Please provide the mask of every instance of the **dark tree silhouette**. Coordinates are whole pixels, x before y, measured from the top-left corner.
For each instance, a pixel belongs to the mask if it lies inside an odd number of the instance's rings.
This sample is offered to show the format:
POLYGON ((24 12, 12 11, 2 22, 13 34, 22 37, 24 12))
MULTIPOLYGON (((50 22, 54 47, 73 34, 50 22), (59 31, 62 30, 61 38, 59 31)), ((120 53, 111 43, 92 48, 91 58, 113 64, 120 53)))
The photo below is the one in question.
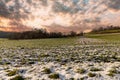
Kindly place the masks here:
POLYGON ((72 31, 71 30, 70 34, 66 34, 66 35, 60 32, 47 32, 47 30, 45 29, 34 29, 33 31, 29 31, 14 33, 12 33, 10 37, 9 35, 9 39, 37 39, 50 38, 59 38, 70 37, 79 36, 76 32, 72 31))

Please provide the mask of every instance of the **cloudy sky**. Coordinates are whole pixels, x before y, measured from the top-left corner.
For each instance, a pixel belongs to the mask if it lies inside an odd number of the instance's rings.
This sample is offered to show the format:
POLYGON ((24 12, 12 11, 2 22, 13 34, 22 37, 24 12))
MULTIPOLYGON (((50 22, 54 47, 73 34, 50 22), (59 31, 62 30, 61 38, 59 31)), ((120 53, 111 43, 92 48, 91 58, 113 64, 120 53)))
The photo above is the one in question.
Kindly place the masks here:
POLYGON ((0 30, 9 31, 18 31, 29 30, 32 28, 45 28, 50 31, 61 31, 63 32, 75 30, 73 31, 88 31, 94 28, 95 28, 106 25, 113 25, 120 26, 120 0, 0 0, 0 30))

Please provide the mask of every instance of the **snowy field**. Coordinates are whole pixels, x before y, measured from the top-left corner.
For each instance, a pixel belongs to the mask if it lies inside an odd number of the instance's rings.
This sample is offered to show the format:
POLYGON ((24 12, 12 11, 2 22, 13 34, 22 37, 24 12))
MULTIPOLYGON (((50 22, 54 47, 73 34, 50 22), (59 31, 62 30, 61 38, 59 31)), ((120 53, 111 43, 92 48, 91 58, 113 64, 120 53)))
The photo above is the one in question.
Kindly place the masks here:
MULTIPOLYGON (((28 47, 26 46, 30 46, 29 41, 22 41, 27 42, 29 42, 21 45, 22 42, 19 41, 15 43, 11 42, 13 41, 1 40, 0 59, 0 80, 56 80, 54 79, 61 80, 120 80, 120 43, 119 41, 115 42, 112 42, 112 43, 105 40, 100 39, 84 38, 79 38, 75 39, 70 39, 72 40, 67 43, 72 43, 70 44, 61 45, 62 41, 61 44, 58 39, 58 45, 52 46, 52 43, 48 42, 48 43, 42 43, 46 40, 44 40, 39 44, 38 43, 40 42, 35 43, 35 44, 31 42, 32 45, 38 45, 33 47, 28 47), (49 43, 50 43, 50 47, 48 44, 49 43), (44 45, 46 44, 49 46, 44 45), (41 46, 37 47, 39 45, 41 46), (22 46, 24 45, 25 47, 22 46)), ((63 43, 66 43, 66 41, 63 40, 63 43)), ((56 44, 53 40, 53 45, 56 44)))

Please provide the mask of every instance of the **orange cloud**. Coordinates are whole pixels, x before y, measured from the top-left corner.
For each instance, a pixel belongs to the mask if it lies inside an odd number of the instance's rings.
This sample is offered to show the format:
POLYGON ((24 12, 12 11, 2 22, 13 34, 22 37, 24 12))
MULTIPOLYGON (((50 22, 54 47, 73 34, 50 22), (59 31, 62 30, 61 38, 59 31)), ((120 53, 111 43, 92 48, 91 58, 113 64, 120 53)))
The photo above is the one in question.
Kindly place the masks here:
POLYGON ((80 30, 84 30, 84 31, 93 29, 102 25, 110 25, 108 24, 115 25, 120 25, 120 23, 117 21, 120 20, 118 13, 119 14, 120 14, 119 10, 120 8, 119 3, 120 1, 118 0, 107 0, 109 1, 101 0, 0 0, 0 26, 2 27, 1 29, 2 31, 4 26, 4 30, 9 31, 14 30, 12 31, 17 31, 28 30, 32 28, 46 28, 52 31, 62 31, 62 32, 74 30, 76 31, 80 30), (114 20, 114 22, 112 21, 114 18, 118 18, 114 20), (113 18, 109 17, 112 16, 113 16, 113 18))

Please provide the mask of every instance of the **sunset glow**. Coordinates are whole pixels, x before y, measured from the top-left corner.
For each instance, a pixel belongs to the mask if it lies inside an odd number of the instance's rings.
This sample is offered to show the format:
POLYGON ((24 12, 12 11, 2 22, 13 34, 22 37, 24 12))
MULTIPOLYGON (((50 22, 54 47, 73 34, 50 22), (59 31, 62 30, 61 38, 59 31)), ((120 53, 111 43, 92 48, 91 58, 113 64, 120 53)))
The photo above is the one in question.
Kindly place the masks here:
POLYGON ((30 28, 45 28, 51 31, 59 31, 63 32, 72 31, 90 31, 91 29, 105 25, 111 25, 120 26, 120 4, 119 6, 120 2, 119 0, 78 0, 0 0, 0 30, 7 31, 19 31, 30 30, 30 28))

